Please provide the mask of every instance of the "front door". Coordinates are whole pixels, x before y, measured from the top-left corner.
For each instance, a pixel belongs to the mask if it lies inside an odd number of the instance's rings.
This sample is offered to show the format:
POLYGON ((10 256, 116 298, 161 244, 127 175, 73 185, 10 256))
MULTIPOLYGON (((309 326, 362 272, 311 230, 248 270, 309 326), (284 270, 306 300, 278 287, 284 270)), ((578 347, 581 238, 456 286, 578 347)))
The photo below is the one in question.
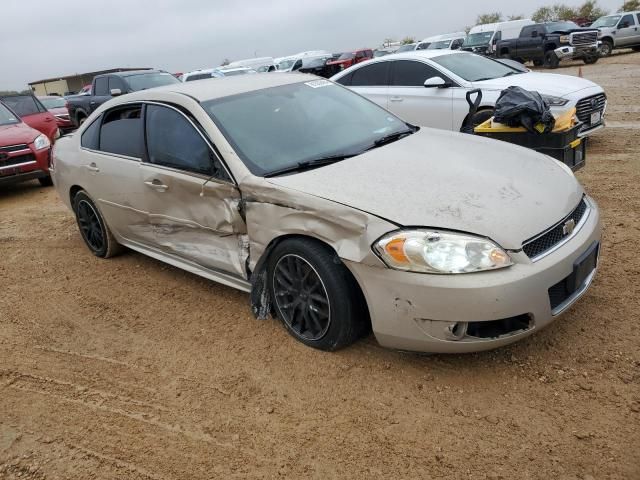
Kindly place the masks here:
POLYGON ((627 14, 621 18, 618 24, 618 29, 616 33, 616 46, 620 47, 629 46, 639 43, 638 37, 640 34, 633 14, 627 14))
POLYGON ((351 73, 341 78, 338 82, 348 87, 384 108, 388 107, 388 89, 389 68, 390 62, 386 61, 382 61, 368 64, 356 69, 351 73))
POLYGON ((392 63, 388 109, 404 120, 414 125, 450 130, 453 128, 452 121, 453 93, 451 88, 427 88, 423 85, 427 79, 434 77, 441 77, 446 83, 451 81, 434 68, 419 60, 397 60, 392 63))
POLYGON ((247 278, 246 261, 248 252, 241 239, 246 233, 245 223, 240 214, 240 193, 227 171, 197 126, 179 111, 172 107, 153 104, 146 106, 145 125, 148 157, 142 168, 142 182, 149 211, 149 222, 155 236, 156 247, 165 253, 207 269, 247 278))

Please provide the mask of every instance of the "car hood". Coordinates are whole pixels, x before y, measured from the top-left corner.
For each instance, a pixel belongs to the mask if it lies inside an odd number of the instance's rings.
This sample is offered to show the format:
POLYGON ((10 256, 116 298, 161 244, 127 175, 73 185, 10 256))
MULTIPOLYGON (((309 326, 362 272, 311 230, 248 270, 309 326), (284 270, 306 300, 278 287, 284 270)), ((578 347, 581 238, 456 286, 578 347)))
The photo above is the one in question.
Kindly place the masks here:
POLYGON ((511 86, 519 86, 531 91, 537 91, 542 94, 561 96, 567 95, 588 88, 598 87, 598 85, 586 79, 572 76, 557 74, 530 72, 489 80, 473 82, 473 87, 487 89, 503 90, 511 86))
POLYGON ((4 125, 0 126, 0 147, 25 143, 28 144, 32 143, 40 134, 40 132, 30 127, 26 124, 21 122, 21 123, 10 125, 4 125))
POLYGON ((417 133, 396 142, 344 161, 310 171, 267 179, 271 184, 313 195, 372 214, 401 226, 419 226, 467 232, 491 238, 506 249, 519 249, 524 241, 542 232, 561 220, 577 206, 583 195, 583 189, 571 172, 549 157, 521 147, 480 137, 431 129, 423 129, 417 133))

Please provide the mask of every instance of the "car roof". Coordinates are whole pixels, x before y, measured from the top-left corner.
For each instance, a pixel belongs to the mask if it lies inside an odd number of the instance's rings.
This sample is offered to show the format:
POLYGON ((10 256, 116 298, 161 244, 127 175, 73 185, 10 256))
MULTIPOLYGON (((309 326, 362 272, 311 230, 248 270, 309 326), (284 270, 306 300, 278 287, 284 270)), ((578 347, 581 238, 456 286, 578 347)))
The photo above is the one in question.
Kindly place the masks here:
POLYGON ((422 58, 429 59, 445 55, 473 55, 472 53, 458 50, 433 50, 425 49, 423 50, 418 50, 395 53, 381 57, 378 61, 387 61, 397 59, 411 59, 422 58))
POLYGON ((133 93, 125 96, 130 99, 133 95, 142 100, 148 95, 152 98, 154 92, 177 93, 189 96, 201 102, 280 86, 312 80, 316 78, 307 74, 289 73, 256 73, 258 74, 217 78, 213 81, 206 80, 202 81, 173 84, 133 93))
POLYGON ((146 69, 144 70, 132 70, 128 71, 116 72, 106 74, 98 75, 95 77, 110 76, 115 76, 124 77, 143 74, 156 73, 168 73, 162 70, 152 69, 146 69))

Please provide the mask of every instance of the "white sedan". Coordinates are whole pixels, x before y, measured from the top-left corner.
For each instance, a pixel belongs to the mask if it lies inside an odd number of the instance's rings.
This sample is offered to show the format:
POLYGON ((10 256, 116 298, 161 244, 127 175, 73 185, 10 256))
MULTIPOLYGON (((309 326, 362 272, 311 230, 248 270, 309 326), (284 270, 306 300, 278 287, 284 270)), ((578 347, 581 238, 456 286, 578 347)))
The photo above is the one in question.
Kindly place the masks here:
POLYGON ((555 114, 576 106, 578 119, 584 124, 580 136, 586 136, 604 127, 604 116, 607 102, 604 90, 598 85, 586 79, 571 76, 547 73, 523 72, 504 63, 471 53, 445 50, 422 50, 389 55, 354 66, 335 75, 332 80, 349 88, 366 97, 409 122, 416 125, 456 131, 460 130, 469 113, 466 95, 472 89, 482 89, 483 96, 479 111, 473 118, 474 124, 478 124, 492 116, 494 107, 501 91, 510 86, 517 86, 543 94, 555 114))

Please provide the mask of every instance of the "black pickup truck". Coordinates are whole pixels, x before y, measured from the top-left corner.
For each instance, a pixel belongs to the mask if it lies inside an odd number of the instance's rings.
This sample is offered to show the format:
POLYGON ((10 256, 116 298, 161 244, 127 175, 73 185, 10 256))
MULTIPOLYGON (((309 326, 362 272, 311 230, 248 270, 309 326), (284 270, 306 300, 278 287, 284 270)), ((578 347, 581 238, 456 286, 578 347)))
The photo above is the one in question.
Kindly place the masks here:
POLYGON ((181 82, 171 74, 160 70, 136 70, 97 75, 93 80, 91 94, 68 97, 67 106, 70 118, 75 127, 80 126, 95 109, 113 97, 136 91, 172 84, 181 82))
POLYGON ((499 57, 515 59, 522 62, 531 61, 537 66, 545 66, 549 68, 557 68, 562 59, 577 59, 582 60, 587 64, 596 63, 599 57, 598 46, 598 29, 581 28, 573 22, 563 21, 536 24, 523 27, 519 37, 515 39, 503 40, 496 45, 496 52, 499 57))

